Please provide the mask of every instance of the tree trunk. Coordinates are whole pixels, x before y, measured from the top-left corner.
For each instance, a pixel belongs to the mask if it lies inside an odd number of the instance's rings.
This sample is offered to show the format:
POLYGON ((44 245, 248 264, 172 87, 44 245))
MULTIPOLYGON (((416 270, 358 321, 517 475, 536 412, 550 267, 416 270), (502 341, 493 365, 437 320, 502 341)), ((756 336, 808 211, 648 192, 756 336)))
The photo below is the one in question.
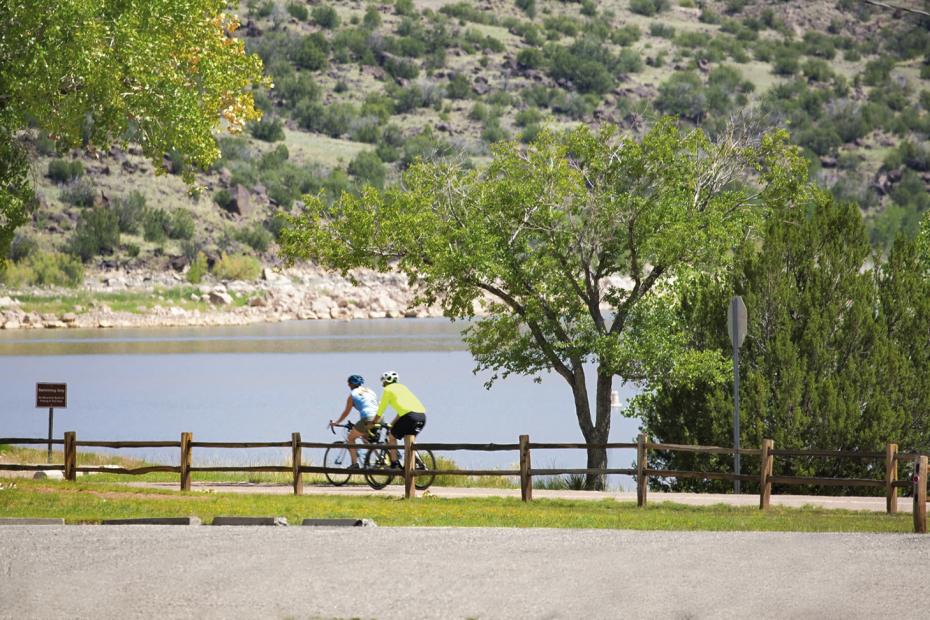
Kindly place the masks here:
MULTIPOLYGON (((611 417, 610 398, 612 383, 612 376, 598 373, 595 400, 595 420, 592 425, 590 404, 583 369, 578 365, 575 371, 575 382, 572 386, 576 409, 576 413, 582 433, 586 443, 607 443, 609 434, 611 417)), ((607 451, 603 449, 587 449, 587 469, 603 469, 607 467, 607 451)), ((585 481, 585 490, 603 490, 607 488, 605 474, 587 474, 585 481)))

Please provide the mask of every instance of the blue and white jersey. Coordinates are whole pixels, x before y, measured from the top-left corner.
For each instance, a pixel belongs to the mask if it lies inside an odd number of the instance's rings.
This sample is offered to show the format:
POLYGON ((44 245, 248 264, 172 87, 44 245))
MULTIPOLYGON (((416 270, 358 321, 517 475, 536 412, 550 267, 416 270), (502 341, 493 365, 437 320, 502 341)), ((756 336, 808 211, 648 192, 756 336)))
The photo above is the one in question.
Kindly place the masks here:
POLYGON ((379 404, 375 392, 363 386, 359 386, 351 391, 351 395, 354 408, 359 411, 362 419, 370 418, 375 416, 377 412, 379 404))

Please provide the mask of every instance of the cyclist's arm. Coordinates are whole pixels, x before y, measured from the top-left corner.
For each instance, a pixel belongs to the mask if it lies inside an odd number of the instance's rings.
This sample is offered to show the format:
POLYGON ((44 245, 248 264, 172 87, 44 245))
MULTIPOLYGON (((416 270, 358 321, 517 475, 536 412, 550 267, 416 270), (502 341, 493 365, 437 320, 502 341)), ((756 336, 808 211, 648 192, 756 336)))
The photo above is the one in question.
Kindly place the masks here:
POLYGON ((391 405, 396 397, 391 391, 385 390, 375 417, 374 423, 379 424, 384 413, 388 405, 391 405))
POLYGON ((344 411, 336 422, 330 422, 331 427, 342 422, 348 415, 352 409, 353 405, 353 401, 351 396, 349 396, 347 402, 346 407, 344 411))

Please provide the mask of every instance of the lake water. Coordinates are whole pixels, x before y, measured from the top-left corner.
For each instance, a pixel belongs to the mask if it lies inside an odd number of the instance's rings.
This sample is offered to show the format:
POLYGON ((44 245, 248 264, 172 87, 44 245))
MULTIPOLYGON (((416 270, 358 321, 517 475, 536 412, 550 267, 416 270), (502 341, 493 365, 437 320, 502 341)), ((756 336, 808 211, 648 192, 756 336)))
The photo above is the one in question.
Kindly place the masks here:
MULTIPOLYGON (((64 431, 75 431, 79 440, 179 440, 181 432, 192 432, 196 441, 289 441, 292 432, 300 432, 304 441, 333 441, 326 422, 340 416, 348 396, 346 376, 361 373, 380 396, 379 376, 386 370, 395 370, 427 408, 428 422, 419 439, 424 442, 516 443, 522 433, 539 442, 584 442, 574 412, 571 390, 560 376, 549 373, 538 385, 529 377, 513 377, 497 382, 489 392, 483 385, 490 373, 472 374, 474 364, 459 335, 466 324, 440 319, 403 320, 299 321, 231 327, 88 330, 32 330, 0 331, 0 437, 48 437, 48 409, 35 409, 35 382, 67 382, 69 407, 54 411, 54 436, 61 439, 64 431)), ((265 462, 289 456, 289 451, 194 450, 194 461, 265 462)), ((463 466, 508 466, 518 460, 516 452, 488 453, 460 452, 448 454, 463 466)), ((584 451, 534 451, 534 466, 584 467, 584 451)), ((638 423, 615 414, 610 435, 611 442, 635 441, 638 423)), ((179 451, 119 450, 121 454, 177 463, 179 451)), ((610 453, 611 466, 629 467, 636 457, 632 450, 610 453)), ((622 400, 635 394, 635 389, 616 383, 622 400)), ((611 477, 610 484, 632 487, 627 477, 611 477)), ((320 462, 322 454, 311 450, 305 457, 320 462)), ((594 368, 588 375, 593 403, 594 368)))

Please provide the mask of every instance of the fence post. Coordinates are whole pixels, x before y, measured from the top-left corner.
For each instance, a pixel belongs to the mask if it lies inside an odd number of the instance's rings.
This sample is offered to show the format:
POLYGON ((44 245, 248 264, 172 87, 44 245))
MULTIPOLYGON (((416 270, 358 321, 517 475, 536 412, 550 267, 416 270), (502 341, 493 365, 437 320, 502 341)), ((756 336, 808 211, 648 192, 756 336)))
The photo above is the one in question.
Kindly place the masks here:
POLYGON ((182 432, 181 437, 180 483, 180 491, 191 491, 191 478, 190 474, 191 460, 191 448, 190 444, 192 440, 192 433, 182 432))
POLYGON ((292 433, 292 455, 293 477, 294 495, 303 495, 303 484, 302 475, 300 471, 302 460, 301 437, 299 432, 292 433))
POLYGON ((915 533, 927 534, 927 511, 926 507, 927 495, 927 481, 928 457, 924 455, 917 457, 915 462, 913 504, 912 510, 915 533))
POLYGON ((645 445, 647 438, 645 434, 639 434, 637 441, 637 500, 640 507, 646 506, 647 500, 647 477, 645 472, 646 468, 647 452, 645 445))
POLYGON ((888 443, 886 446, 886 474, 885 478, 886 508, 887 513, 892 514, 896 514, 897 510, 897 501, 898 491, 893 485, 897 480, 897 461, 896 457, 898 450, 897 444, 888 443))
POLYGON ((416 498, 416 493, 414 484, 415 480, 413 474, 414 470, 415 458, 413 450, 414 436, 409 434, 404 436, 404 469, 405 499, 416 498))
POLYGON ((762 446, 762 452, 760 468, 760 509, 764 510, 769 507, 770 501, 771 484, 767 478, 772 475, 773 457, 770 452, 773 448, 773 440, 767 439, 763 439, 762 446))
POLYGON ((532 501, 532 479, 528 472, 531 467, 531 458, 530 451, 528 447, 529 439, 529 435, 520 435, 519 439, 520 449, 520 466, 521 488, 521 497, 524 502, 532 501))
POLYGON ((64 476, 66 480, 72 481, 76 481, 76 432, 64 432, 64 476))

